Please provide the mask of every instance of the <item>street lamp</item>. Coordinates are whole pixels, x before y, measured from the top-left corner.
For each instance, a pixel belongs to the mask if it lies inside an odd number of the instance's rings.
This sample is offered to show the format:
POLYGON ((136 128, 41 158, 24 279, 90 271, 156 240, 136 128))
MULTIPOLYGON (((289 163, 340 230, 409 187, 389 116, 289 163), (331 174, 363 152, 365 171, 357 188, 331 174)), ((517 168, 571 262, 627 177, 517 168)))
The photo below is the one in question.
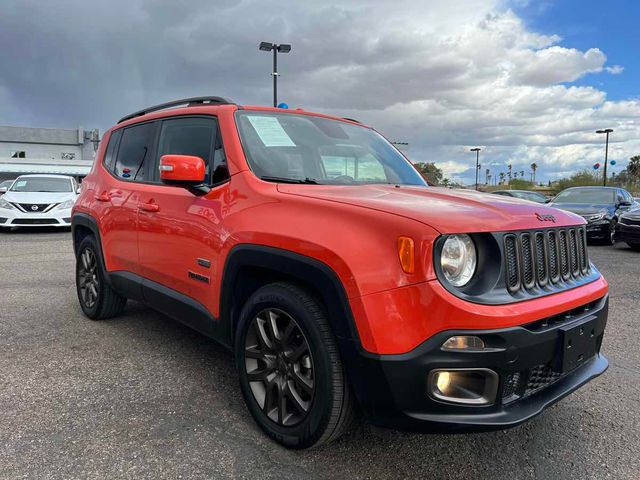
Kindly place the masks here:
POLYGON ((479 161, 479 152, 481 149, 477 147, 470 149, 471 152, 476 152, 476 171, 475 186, 476 192, 478 189, 478 181, 479 161))
POLYGON ((604 171, 603 186, 606 186, 607 176, 608 151, 609 135, 614 130, 609 128, 608 129, 598 130, 597 129, 596 133, 601 134, 606 134, 605 160, 604 167, 604 171))
POLYGON ((289 53, 291 50, 291 44, 278 44, 266 42, 261 42, 259 45, 259 50, 268 52, 273 50, 273 71, 271 74, 273 77, 273 106, 277 108, 277 79, 278 75, 277 68, 277 53, 289 53))

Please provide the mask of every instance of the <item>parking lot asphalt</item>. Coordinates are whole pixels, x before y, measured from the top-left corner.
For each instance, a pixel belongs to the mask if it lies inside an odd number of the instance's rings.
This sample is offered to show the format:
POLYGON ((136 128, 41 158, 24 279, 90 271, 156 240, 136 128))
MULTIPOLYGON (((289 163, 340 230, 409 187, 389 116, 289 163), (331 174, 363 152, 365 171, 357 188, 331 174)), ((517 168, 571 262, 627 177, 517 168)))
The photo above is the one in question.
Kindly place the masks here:
POLYGON ((266 438, 253 422, 242 400, 231 355, 213 341, 141 305, 131 302, 121 318, 96 322, 83 318, 74 291, 74 261, 69 232, 43 230, 0 233, 0 478, 228 478, 329 479, 444 478, 539 479, 562 478, 640 478, 640 254, 625 247, 590 246, 590 256, 610 283, 610 315, 603 348, 610 361, 609 371, 530 422, 508 431, 460 435, 420 435, 376 429, 359 421, 349 433, 333 444, 307 451, 287 451, 266 438))

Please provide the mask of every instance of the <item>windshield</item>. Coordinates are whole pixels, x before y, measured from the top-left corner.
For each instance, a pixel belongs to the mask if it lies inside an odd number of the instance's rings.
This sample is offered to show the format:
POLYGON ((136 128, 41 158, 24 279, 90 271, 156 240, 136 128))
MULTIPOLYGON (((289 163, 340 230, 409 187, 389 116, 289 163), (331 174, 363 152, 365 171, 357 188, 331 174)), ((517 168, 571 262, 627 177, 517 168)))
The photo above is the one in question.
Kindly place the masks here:
POLYGON ((236 112, 241 141, 251 169, 257 176, 266 180, 299 183, 338 184, 398 184, 427 186, 422 177, 396 149, 380 135, 371 129, 338 121, 307 115, 244 111, 236 112))
POLYGON ((72 185, 70 180, 66 178, 42 177, 23 177, 17 179, 13 184, 10 191, 15 192, 72 192, 72 185))
POLYGON ((13 180, 5 180, 7 181, 2 181, 0 184, 0 188, 9 188, 13 182, 13 180))
POLYGON ((552 203, 566 203, 589 204, 611 204, 615 203, 615 191, 611 189, 572 189, 566 190, 558 194, 552 203))
POLYGON ((537 193, 531 192, 515 192, 514 194, 516 197, 532 201, 539 202, 545 202, 546 198, 542 195, 537 193))

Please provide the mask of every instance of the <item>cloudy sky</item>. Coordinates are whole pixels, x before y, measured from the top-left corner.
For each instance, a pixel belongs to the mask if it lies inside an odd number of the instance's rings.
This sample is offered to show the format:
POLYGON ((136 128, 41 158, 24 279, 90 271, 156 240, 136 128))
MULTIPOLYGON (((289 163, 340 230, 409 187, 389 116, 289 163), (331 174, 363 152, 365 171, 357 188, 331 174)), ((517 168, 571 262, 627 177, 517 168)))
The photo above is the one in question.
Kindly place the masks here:
POLYGON ((603 161, 603 138, 593 132, 600 128, 615 128, 609 157, 618 160, 617 170, 625 166, 630 155, 640 154, 639 38, 635 21, 640 14, 637 2, 614 1, 606 3, 581 0, 430 0, 358 1, 264 0, 191 0, 183 2, 164 0, 57 1, 0 0, 0 125, 107 128, 126 113, 175 98, 209 94, 225 96, 243 104, 270 104, 271 98, 270 56, 256 49, 260 40, 293 44, 292 53, 280 57, 280 99, 291 106, 354 117, 377 128, 392 140, 410 143, 408 155, 415 161, 433 161, 451 176, 471 183, 475 158, 468 148, 480 145, 482 166, 498 174, 511 162, 515 171, 528 170, 532 162, 539 164, 538 179, 545 181, 603 161))

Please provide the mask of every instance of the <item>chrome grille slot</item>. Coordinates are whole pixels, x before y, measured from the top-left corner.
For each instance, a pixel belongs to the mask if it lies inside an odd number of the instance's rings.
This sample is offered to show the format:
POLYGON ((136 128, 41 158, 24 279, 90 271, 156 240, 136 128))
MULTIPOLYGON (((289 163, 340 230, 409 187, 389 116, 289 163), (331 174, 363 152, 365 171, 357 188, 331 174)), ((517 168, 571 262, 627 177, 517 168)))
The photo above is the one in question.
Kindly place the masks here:
POLYGON ((534 271, 534 267, 532 246, 530 234, 525 233, 521 235, 522 259, 522 282, 525 288, 530 289, 535 286, 536 282, 534 271))
POLYGON ((567 280, 570 276, 569 254, 568 249, 567 238, 567 234, 565 230, 561 230, 558 235, 559 241, 559 254, 560 272, 563 280, 567 280))
POLYGON ((571 272, 574 277, 579 277, 580 271, 579 256, 577 238, 575 229, 571 229, 569 232, 569 242, 570 260, 571 272))
POLYGON ((555 231, 549 231, 548 236, 549 265, 550 271, 550 278, 553 283, 557 283, 559 280, 558 253, 558 248, 557 235, 555 231))
POLYGON ((510 292, 514 292, 520 289, 519 262, 517 247, 517 237, 513 234, 509 234, 504 237, 505 260, 506 268, 506 278, 507 288, 510 292))
POLYGON ((537 281, 540 286, 545 286, 548 282, 547 259, 544 236, 543 232, 537 232, 535 235, 535 248, 536 270, 537 281))

